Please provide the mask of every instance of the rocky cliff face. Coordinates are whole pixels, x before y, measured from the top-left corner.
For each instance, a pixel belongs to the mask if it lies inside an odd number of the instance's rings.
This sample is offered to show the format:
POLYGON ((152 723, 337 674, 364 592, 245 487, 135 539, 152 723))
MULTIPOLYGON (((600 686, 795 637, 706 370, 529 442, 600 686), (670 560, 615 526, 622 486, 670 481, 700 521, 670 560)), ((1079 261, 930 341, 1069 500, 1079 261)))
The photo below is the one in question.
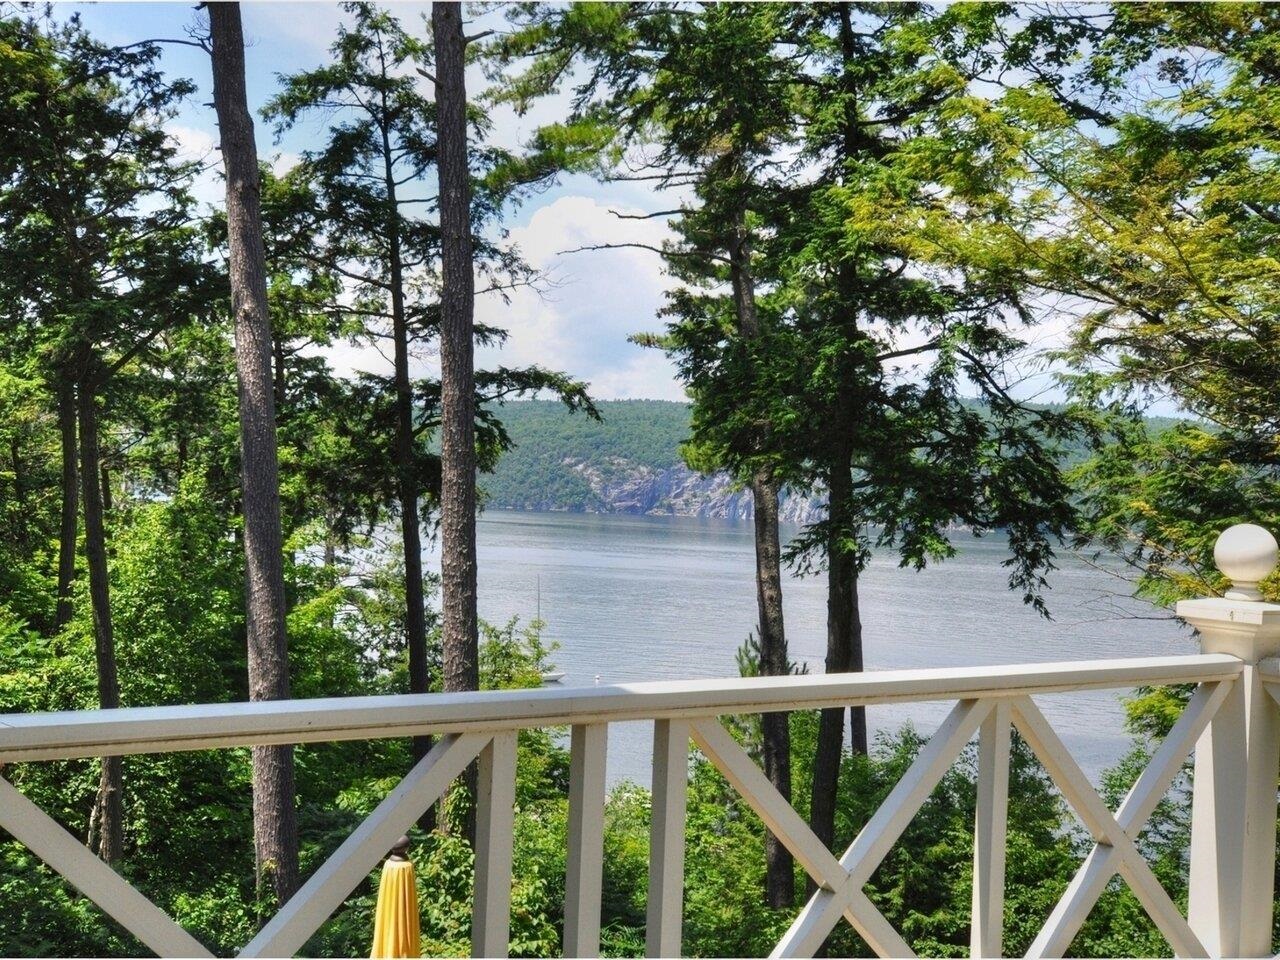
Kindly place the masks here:
MULTIPOLYGON (((726 474, 705 475, 696 473, 683 464, 661 469, 642 466, 615 457, 602 465, 567 458, 563 463, 591 487, 594 502, 587 507, 588 512, 684 516, 748 520, 754 517, 754 505, 750 490, 736 487, 726 474)), ((825 497, 806 496, 786 491, 779 512, 784 523, 806 524, 821 518, 825 513, 825 497)))

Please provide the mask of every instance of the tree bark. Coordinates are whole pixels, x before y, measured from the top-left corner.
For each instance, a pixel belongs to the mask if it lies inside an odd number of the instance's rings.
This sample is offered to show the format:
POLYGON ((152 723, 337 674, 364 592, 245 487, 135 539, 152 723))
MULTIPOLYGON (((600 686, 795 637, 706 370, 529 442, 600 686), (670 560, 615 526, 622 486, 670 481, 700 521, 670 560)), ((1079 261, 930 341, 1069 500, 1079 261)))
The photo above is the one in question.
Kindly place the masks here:
MULTIPOLYGON (((827 475, 829 496, 828 569, 828 636, 825 669, 828 674, 861 669, 861 624, 858 606, 856 557, 843 549, 840 542, 850 531, 852 524, 848 502, 851 489, 851 476, 844 450, 848 446, 842 442, 827 475)), ((817 836, 830 847, 834 839, 834 824, 844 717, 842 708, 822 710, 815 756, 811 801, 811 826, 817 836)), ((852 709, 854 750, 865 753, 865 714, 860 707, 855 715, 852 709)))
MULTIPOLYGON (((272 345, 261 222, 259 172, 252 118, 248 110, 245 83, 243 36, 238 2, 209 4, 214 92, 226 178, 230 278, 235 331, 242 458, 249 690, 251 701, 287 699, 290 694, 285 625, 285 591, 272 362, 272 345)), ((253 809, 258 884, 269 884, 278 902, 284 903, 298 887, 298 859, 293 752, 287 745, 253 748, 253 809)))
MULTIPOLYGON (((760 669, 763 675, 782 676, 789 672, 783 619, 778 505, 779 491, 776 482, 765 472, 754 476, 751 486, 754 502, 757 594, 761 659, 760 669)), ((792 794, 790 751, 789 713, 771 712, 762 715, 763 764, 765 775, 789 804, 792 794)), ((775 908, 793 906, 795 894, 793 857, 771 831, 766 831, 765 843, 766 863, 766 897, 768 905, 775 908)))
MULTIPOLYGON (((394 351, 394 380, 396 427, 394 461, 396 466, 401 520, 406 603, 405 638, 409 664, 409 693, 426 693, 429 689, 426 641, 426 625, 419 506, 421 491, 415 464, 415 430, 409 362, 409 334, 404 292, 403 257, 393 152, 390 137, 388 110, 384 94, 381 127, 385 187, 387 194, 387 221, 394 351)), ((415 761, 422 759, 431 749, 433 737, 421 736, 412 739, 412 754, 415 761)), ((435 827, 435 808, 432 804, 418 821, 421 829, 430 830, 435 827)))
MULTIPOLYGON (((442 251, 441 389, 442 395, 441 454, 441 523, 442 617, 444 690, 449 691, 476 690, 479 685, 478 653, 474 407, 474 352, 473 329, 474 291, 465 83, 465 44, 461 3, 436 3, 431 6, 436 76, 439 200, 442 251)), ((461 832, 470 838, 475 838, 474 808, 471 804, 461 832)), ((464 777, 470 797, 476 797, 476 766, 472 764, 464 777)))
MULTIPOLYGON (((94 390, 89 384, 81 383, 78 404, 81 489, 85 522, 85 547, 94 630, 99 706, 103 709, 114 709, 120 706, 119 682, 110 605, 109 573, 105 537, 104 513, 99 482, 99 451, 94 390)), ((93 819, 97 827, 97 851, 103 862, 114 863, 122 856, 123 836, 122 762, 120 757, 107 757, 102 759, 100 780, 93 819)))
POLYGON ((441 510, 444 678, 446 691, 475 690, 478 686, 475 514, 474 367, 473 326, 474 292, 464 69, 465 42, 459 3, 433 4, 432 19, 435 48, 443 286, 441 339, 442 413, 442 459, 441 510))
POLYGON ((61 493, 62 497, 58 563, 57 601, 55 626, 58 631, 69 622, 72 614, 71 592, 75 575, 75 560, 78 532, 79 498, 77 432, 77 414, 74 384, 70 376, 64 374, 57 391, 58 401, 57 413, 59 426, 62 468, 61 493))
MULTIPOLYGON (((761 674, 769 676, 787 675, 789 669, 783 610, 780 541, 778 506, 779 487, 768 470, 760 470, 751 479, 754 508, 754 536, 761 674)), ((734 233, 729 255, 736 316, 740 334, 747 339, 758 338, 761 332, 751 265, 751 244, 744 209, 738 209, 735 219, 734 233)), ((766 776, 789 804, 792 795, 790 753, 789 714, 773 712, 762 715, 763 764, 766 776)), ((779 908, 792 906, 795 897, 793 857, 771 831, 765 830, 766 870, 766 900, 769 906, 779 908)))

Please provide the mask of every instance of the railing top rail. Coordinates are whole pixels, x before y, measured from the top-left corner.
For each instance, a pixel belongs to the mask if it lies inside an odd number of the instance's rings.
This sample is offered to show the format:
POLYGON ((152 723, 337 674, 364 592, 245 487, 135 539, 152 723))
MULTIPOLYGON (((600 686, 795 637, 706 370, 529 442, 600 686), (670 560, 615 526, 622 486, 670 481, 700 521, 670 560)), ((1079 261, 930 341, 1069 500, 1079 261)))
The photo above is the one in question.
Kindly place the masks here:
POLYGON ((1024 695, 1232 679, 1242 670, 1241 661, 1229 654, 1200 655, 816 675, 651 682, 590 687, 207 704, 28 714, 0 714, 0 763, 179 751, 249 745, 317 742, 649 719, 686 718, 871 704, 1024 695))

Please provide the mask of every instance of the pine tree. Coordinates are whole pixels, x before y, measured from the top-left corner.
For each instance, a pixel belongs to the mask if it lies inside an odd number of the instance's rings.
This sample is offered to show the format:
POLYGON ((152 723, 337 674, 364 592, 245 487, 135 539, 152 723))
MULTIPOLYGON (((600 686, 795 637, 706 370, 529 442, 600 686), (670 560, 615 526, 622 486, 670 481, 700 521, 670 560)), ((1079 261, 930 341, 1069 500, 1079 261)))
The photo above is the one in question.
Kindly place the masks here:
MULTIPOLYGON (((19 69, 4 71, 0 99, 0 227, 7 238, 0 255, 4 332, 11 348, 38 359, 39 374, 55 399, 61 445, 61 512, 55 628, 69 621, 79 499, 84 511, 86 561, 94 627, 99 704, 106 709, 121 705, 111 606, 101 462, 101 394, 116 374, 165 330, 189 320, 186 292, 198 274, 190 231, 189 166, 178 163, 162 124, 192 88, 186 81, 168 83, 154 67, 160 51, 152 44, 113 49, 90 38, 74 19, 64 26, 14 18, 0 22, 1 40, 19 69)), ((123 853, 122 770, 120 758, 105 758, 91 826, 91 843, 108 863, 123 853)))
MULTIPOLYGON (((409 655, 409 692, 424 693, 429 689, 420 504, 427 490, 419 447, 410 365, 413 343, 424 335, 425 305, 412 303, 411 278, 437 255, 439 242, 435 226, 415 211, 422 211, 421 179, 436 163, 435 106, 418 92, 416 71, 429 66, 428 48, 403 30, 394 16, 366 2, 345 5, 354 22, 341 27, 331 50, 333 63, 286 78, 284 89, 264 111, 284 131, 315 110, 338 111, 341 119, 325 147, 306 153, 302 171, 315 182, 325 226, 315 234, 325 245, 313 252, 312 261, 349 279, 367 329, 389 321, 393 350, 394 444, 391 453, 396 477, 406 595, 405 644, 409 655)), ((415 738, 415 756, 423 757, 430 746, 430 737, 415 738)))
POLYGON ((1162 604, 1224 587, 1212 561, 1213 542, 1225 524, 1246 520, 1275 527, 1280 510, 1275 474, 1280 415, 1275 388, 1277 325, 1276 268, 1280 239, 1277 61, 1280 12, 1270 5, 1121 5, 1086 19, 1068 10, 1048 10, 1026 22, 1015 17, 967 24, 999 52, 991 71, 1032 61, 1069 65, 956 118, 984 136, 973 145, 987 155, 1006 157, 1018 202, 992 203, 975 180, 956 184, 975 214, 972 229, 934 238, 941 248, 979 261, 1054 299, 1069 298, 1071 338, 1063 352, 1074 397, 1094 411, 1098 440, 1096 456, 1075 471, 1089 540, 1127 558, 1139 592, 1162 604), (1139 416, 1154 401, 1170 402, 1195 419, 1161 433, 1150 432, 1139 416), (1151 92, 1139 103, 1122 93, 1140 87, 1151 92))

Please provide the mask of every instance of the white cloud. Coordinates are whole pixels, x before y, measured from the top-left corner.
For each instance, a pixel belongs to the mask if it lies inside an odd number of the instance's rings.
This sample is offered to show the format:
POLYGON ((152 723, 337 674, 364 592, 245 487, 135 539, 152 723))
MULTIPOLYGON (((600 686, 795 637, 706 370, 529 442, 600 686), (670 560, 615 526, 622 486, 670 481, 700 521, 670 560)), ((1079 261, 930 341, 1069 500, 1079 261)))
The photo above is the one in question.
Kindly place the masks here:
POLYGON ((343 340, 339 340, 327 346, 315 349, 316 353, 324 357, 336 375, 348 378, 362 372, 372 373, 381 376, 391 376, 393 369, 389 347, 385 354, 376 347, 364 343, 356 344, 343 340))
MULTIPOLYGON (((593 393, 601 397, 683 398, 672 364, 660 353, 627 343, 629 334, 660 329, 662 322, 658 315, 668 283, 658 254, 648 249, 630 248, 569 252, 583 247, 631 243, 657 248, 670 234, 663 220, 631 220, 615 217, 612 207, 589 197, 563 196, 536 210, 526 225, 510 230, 510 237, 528 263, 550 278, 541 290, 517 289, 506 303, 494 293, 478 299, 476 320, 508 330, 509 339, 501 349, 482 349, 477 364, 542 364, 592 382, 593 393)), ((639 214, 639 209, 620 209, 618 213, 639 214)))
POLYGON ((619 399, 636 398, 685 401, 687 397, 683 386, 676 380, 672 363, 658 350, 644 349, 636 356, 619 366, 603 370, 592 380, 591 393, 594 399, 619 399))
POLYGON ((272 154, 268 159, 272 172, 278 177, 283 176, 291 169, 299 164, 302 159, 300 153, 284 151, 272 154))
POLYGON ((207 161, 216 151, 217 143, 213 134, 206 130, 178 123, 171 123, 166 126, 166 131, 176 145, 179 158, 186 161, 207 161))
POLYGON ((200 205, 220 206, 224 202, 225 193, 221 176, 221 161, 216 134, 208 130, 173 121, 165 124, 165 131, 176 146, 178 160, 199 164, 201 168, 193 180, 191 192, 200 205))

